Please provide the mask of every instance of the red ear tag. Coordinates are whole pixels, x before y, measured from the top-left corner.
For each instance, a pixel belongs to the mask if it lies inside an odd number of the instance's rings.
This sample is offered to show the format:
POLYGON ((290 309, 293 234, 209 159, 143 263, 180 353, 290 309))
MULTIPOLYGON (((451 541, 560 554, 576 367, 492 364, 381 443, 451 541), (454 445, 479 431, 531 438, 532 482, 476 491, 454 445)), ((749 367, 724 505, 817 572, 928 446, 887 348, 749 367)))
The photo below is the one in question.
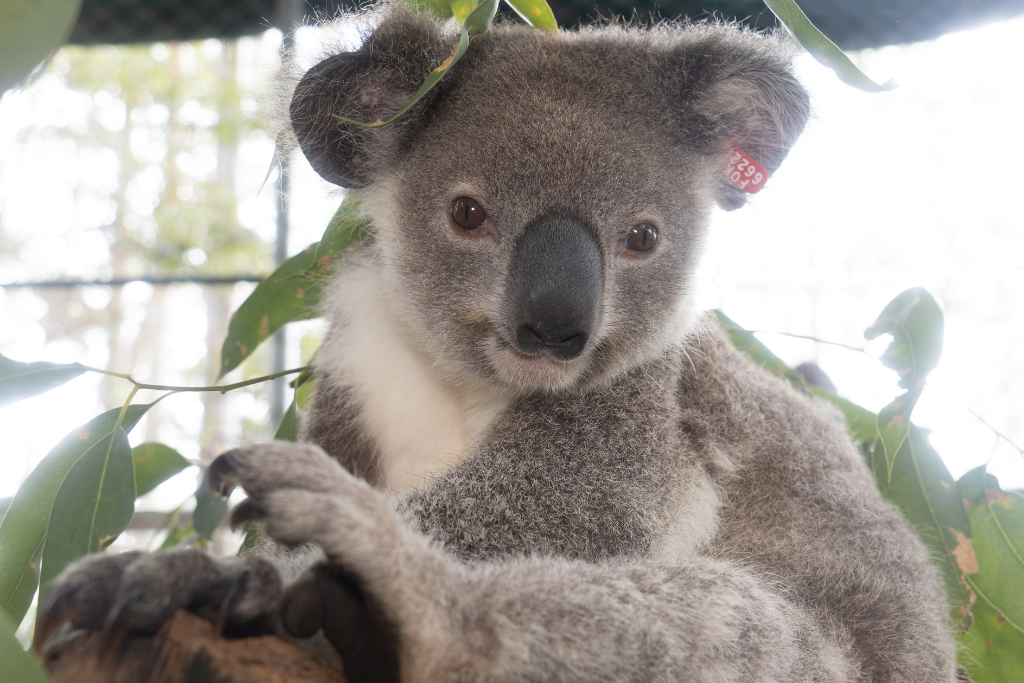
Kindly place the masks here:
POLYGON ((768 171, 737 145, 733 144, 726 169, 726 173, 732 182, 749 194, 755 194, 763 188, 769 177, 768 171))

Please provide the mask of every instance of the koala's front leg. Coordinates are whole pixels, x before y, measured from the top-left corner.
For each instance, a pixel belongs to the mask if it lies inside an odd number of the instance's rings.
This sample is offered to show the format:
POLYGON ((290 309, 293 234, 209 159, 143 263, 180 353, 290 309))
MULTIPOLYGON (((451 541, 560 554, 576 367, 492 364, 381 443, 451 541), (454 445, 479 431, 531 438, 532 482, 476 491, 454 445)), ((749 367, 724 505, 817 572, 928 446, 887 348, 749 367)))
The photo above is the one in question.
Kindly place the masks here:
POLYGON ((350 682, 408 680, 408 671, 427 671, 438 656, 450 664, 462 657, 462 640, 453 633, 450 607, 466 568, 430 545, 425 537, 408 529, 394 511, 391 499, 346 471, 318 447, 308 444, 277 443, 252 446, 225 453, 210 466, 211 484, 225 493, 238 484, 250 495, 232 514, 233 523, 257 519, 264 521, 266 535, 286 545, 314 544, 322 549, 328 561, 312 569, 286 589, 280 612, 284 628, 292 635, 306 638, 321 630, 340 655, 350 682))
POLYGON ((239 483, 251 496, 235 512, 235 520, 263 518, 267 534, 286 544, 317 543, 328 559, 286 590, 281 614, 286 630, 303 637, 321 630, 341 654, 349 681, 683 681, 858 681, 850 644, 839 635, 823 633, 809 616, 757 576, 731 564, 702 557, 683 558, 671 563, 632 561, 592 563, 551 558, 461 564, 406 527, 393 510, 391 499, 346 472, 314 445, 273 444, 232 451, 213 464, 211 478, 228 488, 239 483))

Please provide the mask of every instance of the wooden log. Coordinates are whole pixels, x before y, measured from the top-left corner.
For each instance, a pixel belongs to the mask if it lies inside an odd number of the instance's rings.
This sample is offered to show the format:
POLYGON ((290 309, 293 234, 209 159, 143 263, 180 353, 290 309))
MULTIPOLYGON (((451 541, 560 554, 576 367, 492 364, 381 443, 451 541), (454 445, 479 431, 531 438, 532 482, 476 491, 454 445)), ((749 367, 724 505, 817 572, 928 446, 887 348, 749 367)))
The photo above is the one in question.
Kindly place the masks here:
POLYGON ((216 633, 212 623, 180 609, 154 636, 128 636, 117 653, 101 652, 101 639, 98 633, 77 633, 67 638, 47 653, 47 664, 53 683, 252 683, 346 683, 343 671, 318 661, 302 648, 273 636, 227 639, 216 633))

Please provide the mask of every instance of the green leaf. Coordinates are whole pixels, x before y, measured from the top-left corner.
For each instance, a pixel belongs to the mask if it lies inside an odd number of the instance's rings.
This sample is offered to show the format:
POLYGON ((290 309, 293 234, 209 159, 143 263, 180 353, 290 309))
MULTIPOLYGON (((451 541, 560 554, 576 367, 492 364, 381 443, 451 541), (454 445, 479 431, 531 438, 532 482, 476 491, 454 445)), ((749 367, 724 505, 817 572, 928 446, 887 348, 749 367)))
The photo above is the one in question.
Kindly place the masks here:
POLYGON ((1024 633, 1024 569, 1024 497, 1016 493, 1002 491, 992 476, 985 477, 984 466, 964 474, 964 506, 967 510, 980 572, 969 578, 976 593, 1011 625, 1024 633))
POLYGON ((287 261, 265 280, 258 285, 231 318, 227 336, 222 347, 220 377, 235 369, 263 342, 281 327, 290 322, 318 317, 318 308, 323 290, 334 265, 351 245, 363 239, 368 234, 370 221, 359 215, 358 201, 346 200, 331 220, 322 239, 287 261))
POLYGON ((193 515, 193 527, 200 536, 208 540, 212 540, 212 535, 224 516, 228 505, 228 499, 220 496, 213 491, 208 484, 205 469, 204 469, 195 495, 197 503, 193 515))
POLYGON ((873 442, 876 438, 876 414, 844 398, 838 396, 830 392, 813 386, 810 390, 814 395, 831 403, 841 411, 846 419, 849 431, 854 440, 860 442, 873 442))
MULTIPOLYGON (((121 408, 106 412, 68 434, 36 467, 19 489, 0 526, 0 609, 14 621, 20 623, 30 604, 37 585, 37 556, 41 552, 55 499, 66 477, 79 460, 93 447, 111 436, 121 408)), ((122 425, 129 432, 157 401, 152 403, 129 406, 122 425)))
POLYGON ((973 527, 964 509, 959 488, 938 454, 931 446, 923 432, 915 426, 911 426, 909 438, 905 440, 891 471, 876 442, 870 463, 883 496, 898 507, 929 549, 933 564, 938 568, 944 580, 952 620, 961 631, 971 626, 971 608, 975 601, 970 575, 977 574, 979 565, 972 536, 973 527))
POLYGON ((23 81, 39 64, 45 60, 62 45, 71 31, 79 15, 82 0, 5 0, 0 6, 0 93, 23 81))
POLYGON ((180 546, 188 543, 191 538, 196 535, 193 525, 180 526, 176 525, 172 527, 164 541, 160 547, 160 551, 180 546))
POLYGON ((86 368, 78 364, 57 364, 45 362, 24 363, 12 360, 0 355, 0 407, 19 400, 48 391, 86 372, 86 368))
POLYGON ((983 600, 979 600, 974 607, 974 623, 970 630, 957 636, 960 647, 958 662, 967 672, 974 683, 1018 683, 1024 680, 1024 634, 1008 623, 1005 617, 991 607, 983 600))
POLYGON ((858 89, 875 93, 894 89, 897 85, 891 80, 879 85, 858 69, 848 57, 813 25, 794 0, 764 0, 766 4, 782 23, 786 25, 805 49, 820 63, 833 70, 842 81, 858 89))
POLYGON ((545 0, 504 0, 525 22, 536 28, 551 31, 558 32, 557 22, 549 5, 545 0))
POLYGON ((135 447, 132 451, 134 466, 136 489, 136 496, 141 496, 149 492, 168 479, 188 467, 192 464, 175 450, 161 443, 149 442, 135 447))
POLYGON ((77 461, 64 479, 54 499, 41 558, 39 609, 44 607, 53 588, 53 581, 70 563, 89 554, 99 552, 112 542, 128 527, 134 511, 135 489, 132 454, 126 430, 119 428, 90 447, 77 461))
POLYGON ((273 437, 275 441, 291 441, 293 442, 298 440, 298 425, 296 401, 293 397, 293 400, 283 415, 280 423, 273 437))
POLYGON ((738 325, 721 311, 716 309, 712 313, 729 336, 730 340, 736 348, 745 353, 756 363, 773 374, 789 380, 796 388, 806 391, 806 385, 802 377, 767 348, 753 333, 738 325))
POLYGON ((47 683, 49 679, 33 652, 24 650, 16 635, 16 626, 4 615, 0 614, 0 661, 3 673, 2 680, 6 683, 47 683))
MULTIPOLYGON (((416 104, 422 97, 434 87, 461 58, 468 48, 471 39, 487 31, 497 10, 498 0, 483 0, 465 19, 461 27, 460 40, 446 60, 431 72, 421 86, 399 111, 386 121, 379 120, 371 123, 357 121, 340 115, 335 115, 338 119, 344 122, 364 127, 379 127, 390 124, 397 120, 416 104)), ((457 3, 451 2, 453 11, 458 12, 457 3)))
POLYGON ((877 430, 890 473, 893 467, 893 462, 910 430, 910 416, 924 388, 927 376, 937 365, 942 352, 944 323, 943 314, 932 296, 923 288, 912 288, 901 293, 886 306, 875 322, 865 332, 865 337, 870 340, 884 334, 892 334, 893 340, 882 356, 882 364, 896 371, 900 377, 899 386, 908 390, 878 413, 877 430))
POLYGON ((243 556, 256 547, 262 538, 263 533, 262 524, 255 522, 247 522, 244 526, 245 537, 237 553, 237 556, 243 556))
POLYGON ((306 406, 312 394, 312 390, 316 383, 316 379, 308 369, 300 374, 292 384, 297 385, 294 398, 284 415, 274 436, 274 440, 291 441, 297 441, 299 428, 297 411, 306 406))

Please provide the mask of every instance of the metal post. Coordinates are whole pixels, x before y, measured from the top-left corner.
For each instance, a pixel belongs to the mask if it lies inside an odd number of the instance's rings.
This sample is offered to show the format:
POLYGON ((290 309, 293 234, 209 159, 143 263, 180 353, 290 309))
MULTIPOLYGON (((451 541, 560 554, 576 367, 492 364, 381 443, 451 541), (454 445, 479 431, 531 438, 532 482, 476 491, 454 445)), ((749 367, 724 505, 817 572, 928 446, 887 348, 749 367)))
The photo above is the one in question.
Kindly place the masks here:
MULTIPOLYGON (((288 259, 289 224, 289 174, 290 160, 288 155, 281 155, 279 173, 276 183, 276 218, 275 265, 280 266, 288 259)), ((281 52, 282 60, 294 51, 295 34, 303 19, 303 0, 278 0, 279 25, 283 33, 281 52)), ((287 378, 281 377, 272 381, 271 396, 270 423, 274 430, 280 422, 287 407, 287 378)), ((274 336, 273 342, 272 372, 276 373, 286 369, 287 359, 287 337, 286 328, 282 327, 274 336)))

